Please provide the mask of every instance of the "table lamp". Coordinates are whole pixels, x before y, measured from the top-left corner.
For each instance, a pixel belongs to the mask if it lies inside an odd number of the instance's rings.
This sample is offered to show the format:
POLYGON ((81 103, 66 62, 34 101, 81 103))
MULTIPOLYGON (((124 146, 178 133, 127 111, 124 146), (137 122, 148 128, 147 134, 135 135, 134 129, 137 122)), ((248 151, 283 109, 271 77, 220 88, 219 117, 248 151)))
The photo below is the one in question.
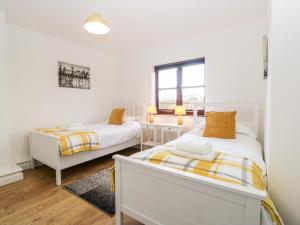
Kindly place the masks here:
POLYGON ((175 107, 175 115, 178 115, 179 116, 177 122, 178 125, 182 125, 183 124, 182 115, 186 115, 186 111, 184 106, 180 105, 179 105, 175 107))
POLYGON ((149 123, 153 123, 154 121, 153 115, 156 114, 156 107, 154 106, 149 106, 147 107, 148 117, 148 121, 149 123))

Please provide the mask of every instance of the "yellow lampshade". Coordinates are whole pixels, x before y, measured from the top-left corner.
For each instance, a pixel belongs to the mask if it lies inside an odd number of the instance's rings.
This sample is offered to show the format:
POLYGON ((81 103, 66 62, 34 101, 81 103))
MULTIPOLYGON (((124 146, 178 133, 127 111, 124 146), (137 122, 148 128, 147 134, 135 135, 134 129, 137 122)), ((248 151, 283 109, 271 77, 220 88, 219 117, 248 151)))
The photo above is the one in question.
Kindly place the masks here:
POLYGON ((147 109, 148 114, 153 115, 151 114, 156 114, 156 107, 154 106, 148 106, 147 109))
POLYGON ((184 106, 180 105, 181 106, 176 106, 175 109, 175 115, 182 116, 182 115, 186 115, 186 110, 184 106))
POLYGON ((87 17, 84 23, 84 28, 89 32, 95 34, 104 34, 108 33, 110 29, 109 28, 108 23, 104 20, 106 19, 102 18, 100 14, 96 12, 97 13, 93 13, 91 16, 87 17))

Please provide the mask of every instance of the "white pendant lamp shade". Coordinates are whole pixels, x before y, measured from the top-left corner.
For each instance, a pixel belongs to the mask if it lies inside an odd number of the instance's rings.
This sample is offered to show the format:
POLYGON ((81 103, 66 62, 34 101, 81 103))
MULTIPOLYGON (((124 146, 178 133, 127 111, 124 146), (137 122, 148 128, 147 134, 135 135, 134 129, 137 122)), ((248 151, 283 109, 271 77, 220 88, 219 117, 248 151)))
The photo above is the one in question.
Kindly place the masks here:
POLYGON ((109 28, 107 22, 103 19, 99 13, 93 13, 91 16, 87 17, 87 18, 84 23, 84 28, 89 32, 95 34, 104 34, 108 33, 110 29, 109 28))

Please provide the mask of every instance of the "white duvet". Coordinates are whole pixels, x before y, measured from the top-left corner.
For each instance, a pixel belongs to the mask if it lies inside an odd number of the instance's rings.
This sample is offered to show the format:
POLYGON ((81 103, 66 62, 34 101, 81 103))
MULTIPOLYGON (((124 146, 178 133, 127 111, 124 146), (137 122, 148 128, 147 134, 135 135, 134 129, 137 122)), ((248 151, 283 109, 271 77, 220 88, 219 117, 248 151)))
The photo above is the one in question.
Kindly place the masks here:
POLYGON ((99 123, 90 125, 86 125, 84 128, 88 130, 91 130, 96 132, 98 136, 100 144, 100 148, 105 148, 120 144, 130 140, 131 139, 139 137, 141 128, 140 124, 136 121, 127 121, 120 125, 111 125, 105 122, 103 123, 99 123))
POLYGON ((200 139, 204 141, 204 142, 208 142, 212 145, 214 150, 218 152, 223 152, 229 154, 247 158, 257 163, 259 167, 263 170, 265 176, 266 174, 266 166, 263 157, 261 144, 254 138, 244 134, 236 133, 236 139, 224 139, 205 137, 202 136, 202 131, 200 128, 196 128, 183 135, 179 138, 166 144, 167 145, 176 145, 177 142, 187 141, 190 139, 200 139))

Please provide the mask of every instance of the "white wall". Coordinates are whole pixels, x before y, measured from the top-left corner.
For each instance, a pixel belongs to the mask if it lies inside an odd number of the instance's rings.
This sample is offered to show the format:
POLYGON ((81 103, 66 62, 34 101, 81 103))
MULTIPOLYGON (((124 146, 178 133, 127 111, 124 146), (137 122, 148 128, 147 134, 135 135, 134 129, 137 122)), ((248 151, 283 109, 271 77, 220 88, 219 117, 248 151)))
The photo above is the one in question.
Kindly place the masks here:
POLYGON ((30 30, 26 30, 12 25, 7 25, 7 68, 9 77, 8 84, 11 133, 10 140, 12 159, 17 163, 23 162, 29 160, 28 130, 39 127, 48 127, 76 122, 89 123, 105 119, 110 112, 115 92, 115 65, 114 60, 111 56, 102 54, 96 51, 89 49, 30 30), (58 61, 62 61, 80 65, 91 67, 91 90, 86 90, 58 87, 58 69, 57 65, 58 61))
POLYGON ((0 164, 0 176, 2 173, 10 164, 9 141, 8 142, 9 133, 7 121, 7 85, 6 62, 6 52, 5 47, 6 49, 5 22, 5 12, 1 10, 0 11, 0 109, 0 164))
POLYGON ((300 216, 299 212, 300 206, 300 180, 299 165, 300 153, 299 149, 300 131, 299 133, 300 122, 299 117, 300 113, 300 96, 299 92, 300 76, 300 66, 299 68, 300 57, 299 53, 300 49, 300 13, 300 2, 295 0, 272 0, 272 7, 271 30, 270 42, 271 46, 270 57, 270 86, 269 111, 270 121, 268 142, 269 150, 269 189, 271 196, 284 220, 285 224, 290 225, 296 225, 300 224, 300 216))
POLYGON ((244 103, 259 103, 261 110, 261 121, 260 133, 262 138, 263 130, 263 118, 265 87, 263 78, 262 51, 262 38, 266 33, 266 25, 265 21, 259 21, 252 23, 237 27, 230 28, 185 40, 174 42, 160 46, 141 52, 136 52, 133 50, 131 54, 124 55, 119 58, 118 76, 118 101, 133 102, 138 104, 151 103, 153 96, 151 89, 151 74, 153 70, 153 66, 168 63, 201 57, 205 57, 206 61, 206 72, 205 76, 206 92, 206 101, 211 102, 244 103))

